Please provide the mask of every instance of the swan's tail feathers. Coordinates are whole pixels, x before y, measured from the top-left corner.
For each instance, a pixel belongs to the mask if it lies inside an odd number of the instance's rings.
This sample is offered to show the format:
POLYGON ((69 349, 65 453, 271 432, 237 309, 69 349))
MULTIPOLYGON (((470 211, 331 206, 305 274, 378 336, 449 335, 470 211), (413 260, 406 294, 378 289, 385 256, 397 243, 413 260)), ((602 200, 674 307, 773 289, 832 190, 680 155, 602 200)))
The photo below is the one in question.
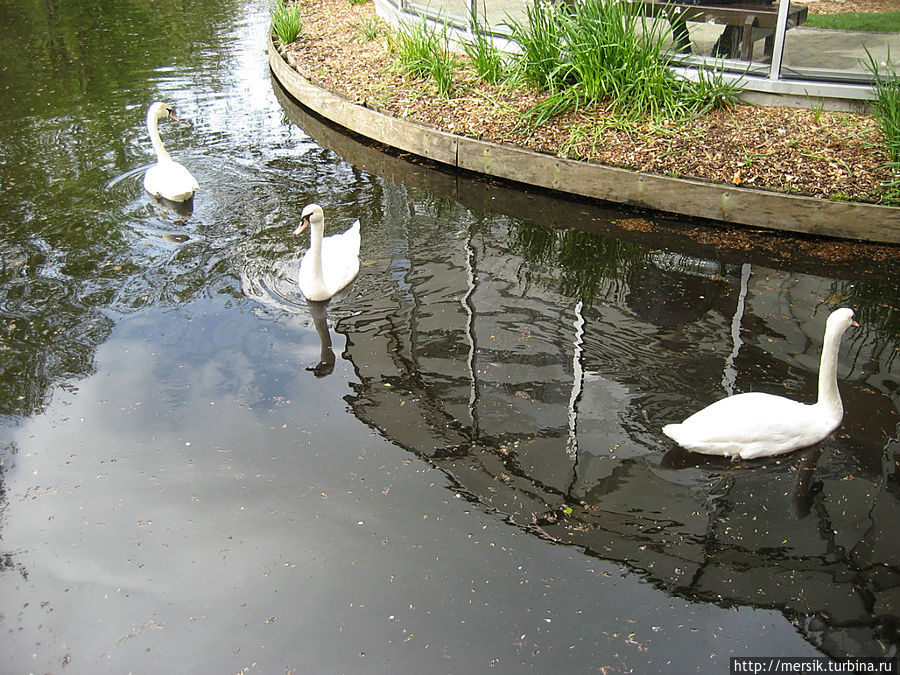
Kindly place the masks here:
POLYGON ((341 236, 346 238, 348 245, 348 249, 352 249, 355 255, 359 254, 361 244, 360 221, 357 219, 341 236))
POLYGON ((662 427, 663 433, 670 438, 678 442, 679 431, 682 425, 680 424, 669 424, 662 427))

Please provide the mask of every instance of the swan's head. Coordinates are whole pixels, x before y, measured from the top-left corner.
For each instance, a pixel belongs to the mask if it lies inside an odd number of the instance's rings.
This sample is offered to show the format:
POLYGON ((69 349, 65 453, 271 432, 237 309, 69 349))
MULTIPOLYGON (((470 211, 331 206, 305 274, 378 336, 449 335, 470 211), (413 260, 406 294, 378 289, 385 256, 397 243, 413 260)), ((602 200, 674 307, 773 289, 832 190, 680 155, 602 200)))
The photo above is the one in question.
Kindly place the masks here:
POLYGON ((833 331, 840 335, 851 326, 858 327, 859 324, 854 320, 854 311, 849 308, 840 308, 831 313, 826 322, 826 331, 829 332, 833 331))
POLYGON ((322 209, 318 204, 310 204, 304 208, 301 214, 300 224, 294 232, 293 235, 299 235, 313 222, 319 224, 324 222, 324 217, 322 209))
POLYGON ((148 114, 148 118, 153 118, 159 120, 168 117, 177 122, 179 121, 175 115, 174 108, 168 104, 163 102, 155 102, 150 107, 148 114))

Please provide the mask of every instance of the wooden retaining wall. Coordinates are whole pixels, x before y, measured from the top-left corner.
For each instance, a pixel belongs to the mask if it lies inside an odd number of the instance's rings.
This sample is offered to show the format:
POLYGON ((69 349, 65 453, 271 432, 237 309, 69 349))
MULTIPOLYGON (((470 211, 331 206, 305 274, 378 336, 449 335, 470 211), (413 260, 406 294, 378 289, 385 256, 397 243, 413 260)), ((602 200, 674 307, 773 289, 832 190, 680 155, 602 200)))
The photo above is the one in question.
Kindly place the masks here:
POLYGON ((351 102, 307 81, 282 58, 270 40, 268 48, 270 66, 275 77, 294 98, 316 113, 347 129, 372 140, 443 164, 491 176, 581 196, 686 216, 810 235, 834 237, 900 245, 900 208, 850 202, 838 202, 693 180, 655 175, 561 158, 521 148, 462 137, 391 116, 351 102))

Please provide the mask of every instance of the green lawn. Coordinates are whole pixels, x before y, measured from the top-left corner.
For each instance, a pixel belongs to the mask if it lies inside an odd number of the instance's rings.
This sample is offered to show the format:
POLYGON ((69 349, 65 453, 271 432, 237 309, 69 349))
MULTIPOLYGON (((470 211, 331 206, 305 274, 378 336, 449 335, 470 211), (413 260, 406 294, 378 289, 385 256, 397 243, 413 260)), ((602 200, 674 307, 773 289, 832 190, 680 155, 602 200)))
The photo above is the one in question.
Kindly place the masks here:
POLYGON ((820 15, 809 14, 805 25, 814 27, 836 29, 871 31, 900 31, 900 10, 881 13, 847 13, 820 15))

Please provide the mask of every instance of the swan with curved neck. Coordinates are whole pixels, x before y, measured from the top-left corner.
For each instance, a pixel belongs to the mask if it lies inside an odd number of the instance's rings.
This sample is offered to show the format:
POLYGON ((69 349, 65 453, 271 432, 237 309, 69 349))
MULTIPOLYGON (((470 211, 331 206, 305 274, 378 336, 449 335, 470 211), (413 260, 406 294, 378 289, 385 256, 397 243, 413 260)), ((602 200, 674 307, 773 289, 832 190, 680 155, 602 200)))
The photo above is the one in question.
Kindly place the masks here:
POLYGON ((159 120, 168 117, 174 120, 179 121, 170 105, 162 102, 155 102, 149 108, 146 121, 148 133, 155 152, 157 156, 157 162, 146 171, 144 178, 144 186, 147 192, 156 197, 175 202, 184 202, 190 200, 199 186, 196 180, 184 166, 173 160, 165 148, 160 138, 158 126, 159 120))
POLYGON ((837 381, 838 351, 843 333, 851 326, 857 326, 850 308, 841 308, 833 312, 827 319, 818 377, 818 401, 814 404, 806 404, 783 397, 759 392, 743 393, 720 400, 692 415, 680 424, 670 424, 663 427, 662 432, 685 448, 698 453, 744 459, 778 455, 817 443, 826 437, 839 426, 843 416, 843 408, 837 381))
POLYGON ((331 299, 335 294, 352 282, 359 272, 360 224, 358 219, 344 233, 324 237, 325 226, 323 210, 318 204, 311 204, 304 208, 301 215, 301 223, 293 233, 299 236, 308 226, 310 230, 310 246, 301 261, 298 277, 298 284, 305 297, 311 301, 323 301, 331 299))

